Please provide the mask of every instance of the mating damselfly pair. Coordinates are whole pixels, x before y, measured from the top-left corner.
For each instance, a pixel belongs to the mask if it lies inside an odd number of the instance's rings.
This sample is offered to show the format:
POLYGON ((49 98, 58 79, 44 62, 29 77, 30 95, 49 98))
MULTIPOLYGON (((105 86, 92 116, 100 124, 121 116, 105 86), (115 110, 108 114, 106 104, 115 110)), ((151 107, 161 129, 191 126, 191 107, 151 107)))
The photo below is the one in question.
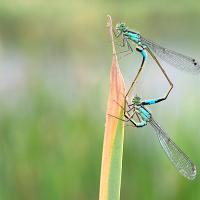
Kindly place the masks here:
POLYGON ((166 133, 154 119, 151 113, 145 106, 155 104, 160 102, 166 100, 172 89, 173 85, 170 79, 161 65, 156 55, 161 59, 173 66, 179 69, 187 71, 193 73, 200 73, 200 66, 198 62, 194 59, 190 57, 163 47, 157 44, 152 41, 145 38, 137 32, 129 30, 125 23, 120 23, 116 25, 116 30, 117 31, 113 30, 114 34, 117 38, 121 36, 122 42, 121 47, 128 47, 128 49, 122 52, 134 52, 131 43, 136 44, 136 51, 140 52, 142 56, 142 62, 140 67, 125 97, 124 106, 119 105, 124 109, 124 115, 125 119, 119 119, 127 122, 131 122, 134 127, 141 127, 145 126, 149 123, 153 127, 155 131, 161 146, 171 162, 180 173, 188 179, 193 180, 196 176, 196 168, 190 159, 170 138, 166 133), (142 101, 140 97, 136 96, 132 99, 131 103, 128 103, 128 98, 138 78, 141 73, 148 54, 152 57, 164 75, 168 82, 170 86, 169 90, 164 97, 142 101))

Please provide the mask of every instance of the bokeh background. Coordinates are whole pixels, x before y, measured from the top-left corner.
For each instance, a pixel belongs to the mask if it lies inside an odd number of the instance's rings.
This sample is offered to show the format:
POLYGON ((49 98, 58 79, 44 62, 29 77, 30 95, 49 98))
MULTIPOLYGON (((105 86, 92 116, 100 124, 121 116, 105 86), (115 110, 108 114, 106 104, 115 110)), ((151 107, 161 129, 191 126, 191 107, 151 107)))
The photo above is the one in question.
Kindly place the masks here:
MULTIPOLYGON (((1 0, 0 5, 0 168, 0 200, 57 200, 61 199, 80 200, 98 200, 100 170, 104 128, 106 104, 109 88, 109 73, 111 62, 111 47, 109 35, 106 26, 106 14, 112 15, 114 24, 120 21, 124 21, 132 28, 162 45, 195 57, 200 61, 200 44, 199 40, 200 30, 200 1, 178 1, 166 0, 136 1, 132 0, 120 1, 60 0, 54 1, 48 0, 1 0)), ((152 128, 148 126, 142 129, 126 128, 125 135, 121 199, 161 200, 178 199, 184 200, 189 199, 196 200, 200 199, 200 180, 199 176, 192 182, 179 175, 163 153, 152 128)), ((200 75, 192 75, 179 71, 165 63, 162 63, 175 86, 167 101, 150 107, 155 118, 181 148, 189 155, 200 170, 200 157, 199 153, 200 141, 199 118, 200 109, 199 105, 200 93, 199 89, 200 75)), ((153 62, 149 60, 142 76, 136 87, 137 94, 144 98, 150 98, 164 95, 168 86, 166 81, 153 62)), ((120 59, 120 66, 123 73, 127 88, 136 73, 142 58, 137 52, 120 59)))

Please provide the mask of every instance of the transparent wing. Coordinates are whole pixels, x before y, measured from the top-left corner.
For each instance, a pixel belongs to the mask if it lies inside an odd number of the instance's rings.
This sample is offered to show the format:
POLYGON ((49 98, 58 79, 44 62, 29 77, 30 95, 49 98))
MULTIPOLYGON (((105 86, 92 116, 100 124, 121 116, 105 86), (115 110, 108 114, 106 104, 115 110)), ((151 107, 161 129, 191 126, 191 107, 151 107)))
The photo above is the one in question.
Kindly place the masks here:
POLYGON ((145 38, 141 36, 141 40, 142 44, 146 45, 151 50, 160 58, 171 65, 181 70, 184 70, 193 73, 199 73, 200 71, 200 65, 197 61, 196 59, 184 55, 160 46, 152 41, 145 38))
POLYGON ((160 143, 165 152, 170 160, 176 168, 182 175, 191 180, 193 180, 196 176, 196 167, 185 153, 172 141, 162 129, 157 122, 153 119, 149 122, 155 130, 160 143))

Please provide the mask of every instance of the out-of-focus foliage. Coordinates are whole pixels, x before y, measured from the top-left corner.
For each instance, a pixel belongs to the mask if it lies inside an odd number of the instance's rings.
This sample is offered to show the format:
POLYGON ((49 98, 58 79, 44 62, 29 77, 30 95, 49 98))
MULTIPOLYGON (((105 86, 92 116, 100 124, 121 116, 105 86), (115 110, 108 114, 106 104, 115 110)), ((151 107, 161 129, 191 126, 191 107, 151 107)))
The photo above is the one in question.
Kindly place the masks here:
MULTIPOLYGON (((109 68, 111 61, 111 46, 106 26, 106 15, 111 14, 114 22, 124 21, 132 28, 138 30, 149 38, 183 53, 195 56, 200 61, 200 45, 199 40, 200 28, 199 24, 200 14, 200 1, 160 1, 156 0, 148 1, 84 1, 60 0, 56 1, 32 0, 1 0, 0 7, 0 101, 1 105, 0 114, 0 199, 11 200, 19 199, 56 200, 54 199, 92 200, 98 198, 101 155, 105 117, 106 101, 108 93, 109 77, 109 68)), ((200 199, 200 182, 199 175, 194 182, 189 182, 178 174, 161 151, 157 140, 153 135, 153 130, 149 126, 142 129, 134 130, 134 135, 131 134, 132 128, 127 128, 125 139, 121 199, 140 199, 144 200, 193 199, 200 199)), ((151 108, 155 118, 181 148, 187 153, 200 169, 199 145, 200 135, 198 124, 200 110, 198 103, 200 96, 198 86, 200 82, 199 76, 188 75, 165 64, 165 68, 175 86, 171 95, 166 101, 151 108)), ((167 86, 158 70, 152 62, 148 62, 137 91, 144 99, 163 95, 167 86)), ((126 82, 130 83, 140 63, 140 57, 137 52, 120 60, 126 82)))

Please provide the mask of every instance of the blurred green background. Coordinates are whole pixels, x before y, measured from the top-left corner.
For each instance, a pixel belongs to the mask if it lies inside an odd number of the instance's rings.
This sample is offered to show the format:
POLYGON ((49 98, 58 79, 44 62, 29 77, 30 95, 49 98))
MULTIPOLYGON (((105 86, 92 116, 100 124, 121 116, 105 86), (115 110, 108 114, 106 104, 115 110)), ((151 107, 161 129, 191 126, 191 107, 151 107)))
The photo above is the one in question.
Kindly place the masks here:
MULTIPOLYGON (((111 47, 109 35, 106 26, 106 14, 112 15, 114 24, 120 21, 124 21, 132 28, 162 45, 195 57, 200 61, 200 44, 199 40, 200 30, 200 1, 177 1, 167 0, 163 1, 153 0, 149 1, 139 0, 116 1, 62 0, 53 1, 49 0, 1 0, 0 5, 0 157, 0 199, 5 200, 47 200, 63 199, 78 200, 98 200, 100 170, 104 128, 106 104, 109 88, 109 73, 111 62, 111 47)), ((162 200, 177 199, 200 199, 200 180, 199 175, 192 183, 177 173, 162 151, 151 127, 147 126, 141 129, 126 128, 124 151, 121 199, 162 200)), ((200 170, 200 162, 199 147, 200 143, 199 118, 200 108, 198 104, 200 97, 199 87, 200 81, 199 76, 191 75, 177 70, 163 63, 174 84, 174 88, 167 101, 151 107, 154 117, 169 134, 178 145, 189 155, 200 170)), ((151 98, 164 95, 168 87, 166 82, 153 62, 149 59, 142 77, 137 86, 137 93, 144 98, 151 98)), ((127 86, 133 78, 139 66, 141 58, 137 52, 120 60, 120 64, 127 86)))

